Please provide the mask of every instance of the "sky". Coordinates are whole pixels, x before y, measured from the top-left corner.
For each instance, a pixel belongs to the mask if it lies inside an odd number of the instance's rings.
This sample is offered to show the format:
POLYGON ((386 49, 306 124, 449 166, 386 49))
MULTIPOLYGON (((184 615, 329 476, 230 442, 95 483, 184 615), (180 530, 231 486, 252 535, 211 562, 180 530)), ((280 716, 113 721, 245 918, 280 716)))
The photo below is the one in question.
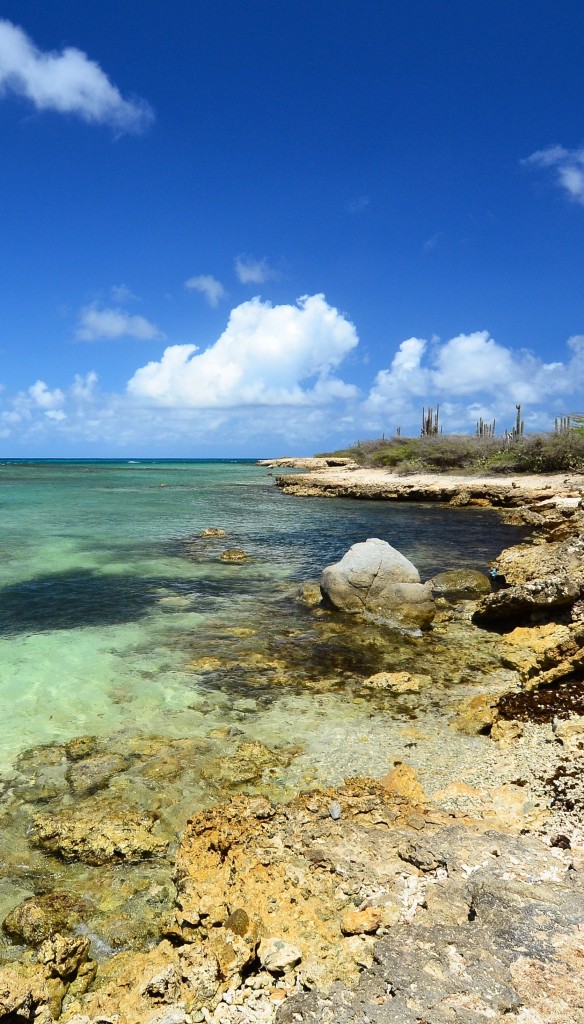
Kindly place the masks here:
POLYGON ((477 419, 496 420, 498 432, 513 425, 519 402, 528 432, 553 428, 555 416, 584 411, 584 4, 576 0, 279 0, 170 0, 0 0, 0 457, 266 457, 334 450, 383 433, 419 434, 423 407, 439 405, 444 432, 474 432, 477 419))

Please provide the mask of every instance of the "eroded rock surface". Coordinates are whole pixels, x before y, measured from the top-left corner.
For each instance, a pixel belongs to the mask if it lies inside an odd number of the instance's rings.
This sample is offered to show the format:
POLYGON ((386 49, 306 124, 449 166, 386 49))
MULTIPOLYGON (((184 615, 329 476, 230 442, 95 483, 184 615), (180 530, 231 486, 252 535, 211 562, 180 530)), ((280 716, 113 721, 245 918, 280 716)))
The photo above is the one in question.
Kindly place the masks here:
POLYGON ((380 618, 392 625, 409 630, 427 629, 434 618, 436 610, 430 587, 421 583, 418 570, 407 558, 386 542, 372 537, 365 542, 354 544, 338 563, 325 568, 321 576, 320 585, 325 603, 337 610, 380 618))

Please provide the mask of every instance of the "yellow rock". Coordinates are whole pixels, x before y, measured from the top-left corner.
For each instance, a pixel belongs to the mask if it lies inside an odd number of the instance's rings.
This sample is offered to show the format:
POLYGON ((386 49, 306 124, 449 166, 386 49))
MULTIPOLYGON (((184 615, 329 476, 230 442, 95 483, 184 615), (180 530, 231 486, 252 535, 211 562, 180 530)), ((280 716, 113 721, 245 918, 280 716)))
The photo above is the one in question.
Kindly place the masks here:
POLYGON ((341 919, 341 930, 344 935, 350 935, 372 933, 378 929, 382 921, 382 911, 376 907, 369 907, 363 910, 354 909, 346 912, 341 919))

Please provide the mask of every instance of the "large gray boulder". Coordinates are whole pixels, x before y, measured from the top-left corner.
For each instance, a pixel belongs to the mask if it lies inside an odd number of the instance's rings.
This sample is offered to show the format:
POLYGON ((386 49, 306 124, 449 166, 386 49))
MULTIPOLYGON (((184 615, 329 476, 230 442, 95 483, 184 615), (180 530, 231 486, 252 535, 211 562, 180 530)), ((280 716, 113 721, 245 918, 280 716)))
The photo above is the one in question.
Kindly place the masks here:
POLYGON ((436 609, 430 586, 421 584, 418 570, 407 558, 385 541, 374 538, 352 546, 338 563, 326 567, 321 576, 320 585, 324 603, 333 609, 367 616, 382 620, 393 626, 411 631, 427 629, 432 623, 436 609))

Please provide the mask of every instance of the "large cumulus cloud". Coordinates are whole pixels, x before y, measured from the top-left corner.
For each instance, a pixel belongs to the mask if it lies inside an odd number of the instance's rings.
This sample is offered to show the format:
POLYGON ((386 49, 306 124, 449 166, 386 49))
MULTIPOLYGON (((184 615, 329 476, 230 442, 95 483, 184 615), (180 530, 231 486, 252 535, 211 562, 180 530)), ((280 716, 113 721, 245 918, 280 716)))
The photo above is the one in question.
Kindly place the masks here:
POLYGON ((257 298, 243 303, 232 310, 226 329, 217 341, 201 352, 193 345, 175 345, 167 347, 160 361, 153 361, 137 370, 127 385, 129 394, 137 398, 170 407, 205 408, 230 408, 257 405, 305 405, 337 398, 349 398, 357 394, 357 389, 334 376, 333 371, 358 343, 356 328, 337 310, 328 304, 322 294, 301 297, 295 305, 284 304, 274 306, 257 298))

